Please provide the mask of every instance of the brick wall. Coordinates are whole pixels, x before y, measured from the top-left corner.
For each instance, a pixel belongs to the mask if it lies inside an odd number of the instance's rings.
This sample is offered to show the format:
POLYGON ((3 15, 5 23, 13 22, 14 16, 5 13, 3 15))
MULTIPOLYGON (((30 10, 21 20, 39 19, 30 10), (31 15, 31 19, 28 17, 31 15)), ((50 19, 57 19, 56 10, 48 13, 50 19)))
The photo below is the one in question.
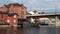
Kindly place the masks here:
POLYGON ((7 20, 8 14, 0 14, 0 23, 3 22, 7 23, 7 20))
POLYGON ((7 8, 8 4, 7 6, 4 5, 1 9, 0 7, 0 11, 5 12, 9 11, 7 12, 11 13, 16 13, 20 16, 18 17, 21 18, 25 19, 26 17, 26 11, 27 11, 25 6, 24 5, 20 6, 16 6, 13 4, 11 4, 8 9, 8 6, 7 8))
POLYGON ((7 10, 9 9, 5 6, 4 6, 0 8, 0 11, 5 12, 9 11, 7 10))
POLYGON ((12 16, 8 16, 7 21, 10 25, 17 25, 18 23, 18 16, 16 15, 12 16), (15 16, 15 17, 14 18, 14 16, 15 16), (9 20, 9 21, 8 22, 8 20, 9 20))

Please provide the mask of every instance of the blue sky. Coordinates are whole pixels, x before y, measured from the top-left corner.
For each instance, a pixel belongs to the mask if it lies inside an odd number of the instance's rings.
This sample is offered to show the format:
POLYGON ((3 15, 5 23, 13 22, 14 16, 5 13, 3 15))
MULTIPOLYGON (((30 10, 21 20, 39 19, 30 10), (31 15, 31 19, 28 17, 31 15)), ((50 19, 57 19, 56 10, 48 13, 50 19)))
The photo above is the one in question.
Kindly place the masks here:
POLYGON ((43 10, 41 11, 51 9, 55 9, 56 6, 59 10, 60 8, 60 0, 0 0, 0 6, 4 5, 5 4, 14 3, 18 3, 22 4, 22 3, 26 6, 28 11, 35 10, 39 10, 37 11, 43 10))

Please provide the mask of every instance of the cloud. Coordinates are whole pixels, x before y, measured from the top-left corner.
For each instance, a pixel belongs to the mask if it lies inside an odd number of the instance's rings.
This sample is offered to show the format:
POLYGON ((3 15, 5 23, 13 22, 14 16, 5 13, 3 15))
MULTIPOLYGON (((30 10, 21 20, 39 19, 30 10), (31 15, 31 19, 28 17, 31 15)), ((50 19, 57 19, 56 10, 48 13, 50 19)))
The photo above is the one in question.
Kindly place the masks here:
POLYGON ((28 0, 9 0, 13 3, 23 3, 27 1, 28 0))
POLYGON ((21 3, 19 4, 23 3, 28 9, 29 10, 36 10, 34 9, 39 10, 41 9, 42 10, 55 8, 55 4, 57 4, 57 8, 60 8, 60 0, 0 0, 0 7, 2 4, 15 3, 21 3))
POLYGON ((37 0, 29 0, 29 5, 33 5, 33 4, 37 3, 37 0))
POLYGON ((54 9, 56 8, 51 8, 47 7, 49 8, 32 8, 29 10, 46 10, 50 9, 54 9))
POLYGON ((2 5, 10 3, 12 2, 9 0, 0 0, 0 6, 4 6, 2 5))
POLYGON ((60 1, 60 0, 44 0, 47 1, 60 1))
POLYGON ((9 0, 14 3, 23 1, 21 0, 9 0))

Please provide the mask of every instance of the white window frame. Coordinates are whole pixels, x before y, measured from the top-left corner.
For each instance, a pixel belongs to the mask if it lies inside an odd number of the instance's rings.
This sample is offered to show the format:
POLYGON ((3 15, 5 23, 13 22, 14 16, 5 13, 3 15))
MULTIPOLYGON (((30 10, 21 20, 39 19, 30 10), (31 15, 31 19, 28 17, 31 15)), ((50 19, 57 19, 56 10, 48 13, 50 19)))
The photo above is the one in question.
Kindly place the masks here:
POLYGON ((7 19, 7 23, 10 23, 10 21, 11 20, 7 19))
POLYGON ((16 18, 16 15, 14 15, 14 18, 16 18))
POLYGON ((16 20, 14 18, 14 23, 16 23, 16 20))

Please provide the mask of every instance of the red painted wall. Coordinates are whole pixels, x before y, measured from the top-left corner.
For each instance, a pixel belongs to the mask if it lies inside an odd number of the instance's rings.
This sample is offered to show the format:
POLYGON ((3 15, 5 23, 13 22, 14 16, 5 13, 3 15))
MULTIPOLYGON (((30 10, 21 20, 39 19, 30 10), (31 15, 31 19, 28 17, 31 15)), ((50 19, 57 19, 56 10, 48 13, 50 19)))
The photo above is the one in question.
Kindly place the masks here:
POLYGON ((6 22, 7 22, 7 20, 8 14, 3 14, 3 21, 6 22))
POLYGON ((8 15, 6 14, 0 14, 0 21, 3 20, 1 21, 6 22, 7 20, 8 15))
POLYGON ((7 15, 9 14, 0 14, 0 23, 5 22, 3 23, 8 23, 11 25, 17 25, 18 23, 18 16, 17 14, 15 18, 14 16, 16 15, 10 16, 7 15), (14 21, 15 19, 15 23, 14 21), (9 22, 8 21, 9 19, 9 22))
POLYGON ((8 10, 8 8, 4 6, 0 8, 0 11, 5 12, 9 11, 8 10))
POLYGON ((26 19, 26 11, 27 11, 25 6, 23 5, 21 5, 17 6, 19 5, 15 6, 14 4, 10 4, 10 5, 9 7, 9 3, 8 5, 3 5, 5 6, 0 7, 0 11, 3 12, 13 13, 17 13, 19 16, 16 17, 16 20, 14 17, 14 16, 9 17, 8 14, 3 14, 3 18, 1 18, 2 13, 1 15, 0 13, 0 21, 3 20, 5 22, 7 22, 7 18, 8 20, 9 18, 10 22, 11 25, 19 23, 18 22, 18 18, 23 19, 21 18, 26 19), (12 22, 14 21, 14 18, 16 21, 16 23, 12 22))
POLYGON ((17 14, 15 19, 14 16, 8 16, 8 19, 6 19, 10 21, 10 23, 9 21, 10 25, 17 25, 18 23, 18 17, 17 14), (14 21, 14 20, 16 20, 15 24, 14 21))
MULTIPOLYGON (((26 19, 26 11, 27 11, 25 6, 24 5, 20 6, 16 6, 13 4, 11 4, 8 9, 4 4, 4 7, 3 5, 1 9, 0 7, 0 11, 5 12, 9 11, 7 12, 11 13, 16 13, 20 16, 18 17, 21 18, 26 19), (22 13, 22 11, 23 11, 23 12, 22 13), (22 18, 22 16, 23 16, 23 17, 22 18)), ((8 5, 7 4, 7 6, 8 6, 8 5)))

